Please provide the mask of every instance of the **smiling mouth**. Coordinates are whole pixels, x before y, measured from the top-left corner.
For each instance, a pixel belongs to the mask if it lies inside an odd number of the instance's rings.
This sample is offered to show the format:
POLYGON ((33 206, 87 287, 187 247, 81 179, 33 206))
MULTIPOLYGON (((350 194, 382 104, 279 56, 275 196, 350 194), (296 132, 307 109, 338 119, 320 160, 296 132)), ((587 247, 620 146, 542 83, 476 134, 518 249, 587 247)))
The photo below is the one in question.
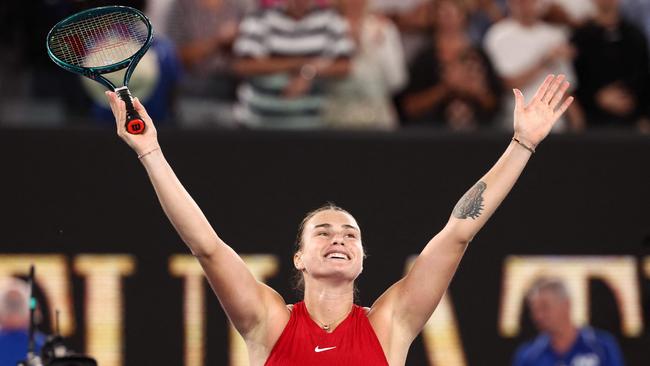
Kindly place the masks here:
POLYGON ((325 258, 329 259, 344 260, 348 260, 350 259, 346 254, 340 253, 331 253, 325 256, 325 258))

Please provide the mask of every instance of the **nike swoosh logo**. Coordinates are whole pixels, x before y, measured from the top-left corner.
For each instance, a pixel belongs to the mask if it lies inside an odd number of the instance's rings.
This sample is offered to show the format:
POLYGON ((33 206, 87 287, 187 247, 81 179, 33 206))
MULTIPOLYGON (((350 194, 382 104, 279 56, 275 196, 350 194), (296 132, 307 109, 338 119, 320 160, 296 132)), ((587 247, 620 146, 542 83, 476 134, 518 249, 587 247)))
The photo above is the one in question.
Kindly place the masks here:
POLYGON ((323 348, 319 348, 319 346, 316 346, 314 350, 317 354, 318 353, 334 349, 336 348, 336 346, 332 347, 323 348))

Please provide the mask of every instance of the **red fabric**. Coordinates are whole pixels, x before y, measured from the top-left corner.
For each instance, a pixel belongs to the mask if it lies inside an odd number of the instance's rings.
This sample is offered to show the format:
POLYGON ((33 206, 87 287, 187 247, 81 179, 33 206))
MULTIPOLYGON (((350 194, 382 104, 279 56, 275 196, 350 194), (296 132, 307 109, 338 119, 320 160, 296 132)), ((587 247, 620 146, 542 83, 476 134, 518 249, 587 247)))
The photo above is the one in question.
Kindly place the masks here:
POLYGON ((385 355, 366 315, 364 308, 354 305, 350 314, 331 334, 325 331, 311 319, 302 301, 294 305, 289 322, 278 340, 265 364, 267 366, 334 366, 357 366, 364 365, 373 366, 377 365, 384 366, 388 365, 385 355))

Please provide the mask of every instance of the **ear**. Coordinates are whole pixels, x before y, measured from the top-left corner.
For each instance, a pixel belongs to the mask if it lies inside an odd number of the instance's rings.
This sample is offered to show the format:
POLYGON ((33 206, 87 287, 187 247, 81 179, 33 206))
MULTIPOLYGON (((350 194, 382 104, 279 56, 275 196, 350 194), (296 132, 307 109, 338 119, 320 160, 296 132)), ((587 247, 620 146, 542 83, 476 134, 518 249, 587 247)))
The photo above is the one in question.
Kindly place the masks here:
POLYGON ((302 251, 299 251, 295 253, 293 257, 294 266, 297 270, 301 271, 304 269, 304 265, 302 261, 302 251))

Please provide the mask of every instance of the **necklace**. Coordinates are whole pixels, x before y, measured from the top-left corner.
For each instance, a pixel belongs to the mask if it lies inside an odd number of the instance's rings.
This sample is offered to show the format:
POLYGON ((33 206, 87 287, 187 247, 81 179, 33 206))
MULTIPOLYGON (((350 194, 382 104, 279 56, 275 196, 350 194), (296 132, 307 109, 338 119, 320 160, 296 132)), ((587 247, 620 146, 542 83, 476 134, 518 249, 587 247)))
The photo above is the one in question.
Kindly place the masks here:
POLYGON ((347 317, 350 313, 352 311, 353 307, 349 307, 351 308, 341 317, 333 322, 326 324, 316 319, 314 319, 322 328, 324 330, 327 332, 330 332, 332 327, 336 325, 341 321, 347 317))

